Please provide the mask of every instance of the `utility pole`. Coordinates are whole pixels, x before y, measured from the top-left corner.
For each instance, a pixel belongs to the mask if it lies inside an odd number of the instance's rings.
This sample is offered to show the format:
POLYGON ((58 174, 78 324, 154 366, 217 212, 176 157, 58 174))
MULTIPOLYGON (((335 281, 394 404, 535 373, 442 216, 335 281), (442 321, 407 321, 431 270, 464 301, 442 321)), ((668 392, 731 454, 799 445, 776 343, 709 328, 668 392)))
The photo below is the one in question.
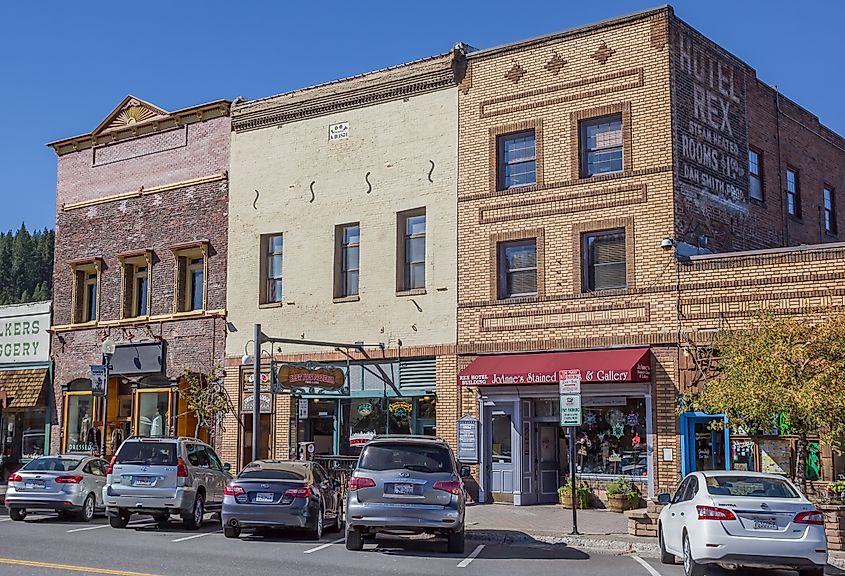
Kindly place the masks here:
POLYGON ((253 405, 252 440, 252 461, 258 460, 258 450, 261 408, 260 404, 261 384, 261 348, 263 335, 261 329, 261 324, 255 324, 254 329, 253 380, 253 394, 254 392, 253 405))

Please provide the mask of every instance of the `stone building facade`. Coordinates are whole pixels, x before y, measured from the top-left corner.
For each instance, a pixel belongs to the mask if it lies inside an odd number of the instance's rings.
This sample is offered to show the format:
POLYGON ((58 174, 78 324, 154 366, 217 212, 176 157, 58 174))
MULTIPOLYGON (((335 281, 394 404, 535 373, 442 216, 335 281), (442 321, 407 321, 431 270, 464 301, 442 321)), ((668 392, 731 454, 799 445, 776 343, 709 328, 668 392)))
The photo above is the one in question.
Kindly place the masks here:
MULTIPOLYGON (((678 415, 678 399, 692 367, 684 346, 705 341, 719 328, 747 325, 761 308, 808 316, 844 307, 841 292, 843 252, 841 244, 802 246, 798 244, 836 242, 843 220, 835 208, 835 192, 845 187, 845 140, 822 126, 814 117, 757 79, 754 70, 683 22, 667 7, 501 47, 469 52, 458 100, 458 394, 463 408, 457 415, 479 418, 481 498, 519 503, 555 502, 569 441, 559 429, 558 382, 566 370, 580 374, 584 419, 575 442, 577 470, 600 491, 604 480, 630 475, 645 496, 673 488, 682 473, 709 465, 772 469, 783 462, 790 445, 704 433, 712 415, 678 415), (799 184, 787 188, 787 169, 799 184)), ((439 428, 451 429, 455 423, 438 421, 439 428)), ((828 476, 836 464, 826 458, 828 476)))
POLYGON ((230 102, 221 100, 171 113, 130 95, 91 133, 51 143, 58 157, 52 348, 55 370, 56 413, 52 414, 52 452, 90 452, 105 438, 106 453, 111 454, 114 441, 129 435, 195 434, 195 424, 179 394, 185 370, 207 376, 222 368, 225 333, 230 102), (116 344, 105 398, 92 395, 89 365, 103 363, 103 343, 108 339, 116 344))
POLYGON ((294 339, 295 343, 264 344, 262 354, 263 370, 258 456, 282 458, 295 455, 299 442, 313 442, 316 455, 354 455, 372 434, 398 433, 443 434, 438 422, 443 411, 459 412, 449 398, 439 399, 442 385, 454 390, 455 373, 457 105, 456 79, 461 71, 461 52, 455 52, 258 100, 236 102, 233 108, 229 242, 228 322, 226 384, 239 412, 227 420, 223 458, 241 466, 252 459, 253 386, 251 357, 256 353, 252 329, 257 322, 268 337, 294 339), (279 364, 301 368, 308 362, 343 372, 343 384, 335 389, 300 385, 276 395, 270 395, 270 353, 279 364), (364 343, 365 353, 349 346, 314 346, 313 342, 364 343))

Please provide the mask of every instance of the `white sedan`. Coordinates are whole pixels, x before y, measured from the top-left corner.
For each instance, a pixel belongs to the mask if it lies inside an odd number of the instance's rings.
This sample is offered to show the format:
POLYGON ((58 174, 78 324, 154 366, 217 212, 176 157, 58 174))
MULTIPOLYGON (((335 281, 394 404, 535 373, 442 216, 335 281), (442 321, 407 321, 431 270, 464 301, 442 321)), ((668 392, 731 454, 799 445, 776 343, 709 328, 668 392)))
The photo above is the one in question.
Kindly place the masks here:
POLYGON ((670 501, 667 493, 658 498, 667 504, 660 513, 658 528, 661 562, 668 564, 675 563, 675 556, 683 558, 685 576, 702 576, 707 564, 797 570, 801 576, 822 576, 827 562, 827 545, 824 529, 824 516, 786 479, 777 475, 749 472, 704 471, 687 474, 670 501))

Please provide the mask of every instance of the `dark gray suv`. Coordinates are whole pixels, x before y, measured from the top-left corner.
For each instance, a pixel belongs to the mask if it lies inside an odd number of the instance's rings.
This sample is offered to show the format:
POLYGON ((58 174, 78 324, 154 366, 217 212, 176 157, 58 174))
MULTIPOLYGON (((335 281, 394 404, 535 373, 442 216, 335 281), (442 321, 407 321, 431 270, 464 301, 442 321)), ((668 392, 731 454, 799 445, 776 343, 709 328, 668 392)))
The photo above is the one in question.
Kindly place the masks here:
POLYGON ((363 448, 356 467, 348 483, 346 546, 350 550, 362 550, 364 535, 374 535, 381 531, 412 534, 430 533, 447 537, 449 553, 462 553, 464 549, 465 491, 452 451, 442 439, 423 436, 392 436, 374 438, 363 448))

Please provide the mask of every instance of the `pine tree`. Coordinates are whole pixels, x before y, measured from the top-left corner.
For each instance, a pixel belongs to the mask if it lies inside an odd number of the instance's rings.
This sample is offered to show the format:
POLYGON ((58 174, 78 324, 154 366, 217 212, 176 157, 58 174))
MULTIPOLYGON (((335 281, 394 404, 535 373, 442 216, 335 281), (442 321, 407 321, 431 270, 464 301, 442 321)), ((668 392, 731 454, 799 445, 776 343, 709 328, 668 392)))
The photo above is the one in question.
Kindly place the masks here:
POLYGON ((0 305, 36 301, 49 300, 51 296, 54 244, 54 230, 47 229, 30 233, 23 223, 16 232, 0 233, 0 305))

